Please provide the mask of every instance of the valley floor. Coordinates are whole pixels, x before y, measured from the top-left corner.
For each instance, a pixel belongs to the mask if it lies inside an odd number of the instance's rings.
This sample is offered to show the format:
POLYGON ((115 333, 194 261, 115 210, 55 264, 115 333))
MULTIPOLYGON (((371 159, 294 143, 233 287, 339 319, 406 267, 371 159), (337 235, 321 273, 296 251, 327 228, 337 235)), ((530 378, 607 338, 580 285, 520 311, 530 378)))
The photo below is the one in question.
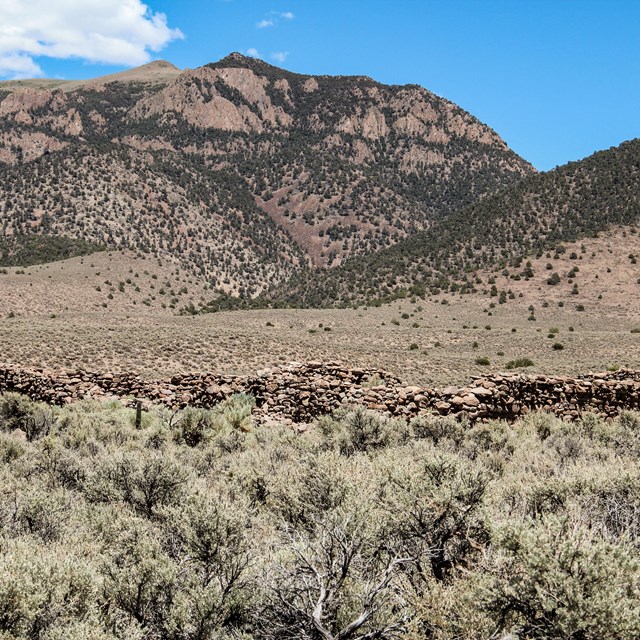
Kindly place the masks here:
POLYGON ((633 333, 640 320, 614 308, 578 311, 573 306, 536 308, 534 322, 526 302, 515 300, 490 310, 485 306, 487 298, 467 297, 459 299, 448 297, 450 304, 433 301, 404 301, 378 308, 331 310, 264 310, 220 313, 203 316, 175 316, 160 312, 125 316, 95 313, 70 313, 54 316, 1 318, 0 323, 0 362, 55 369, 83 367, 95 370, 131 370, 153 378, 189 371, 214 371, 218 373, 249 374, 266 367, 291 361, 334 360, 353 366, 379 367, 394 373, 409 385, 464 383, 471 375, 504 370, 510 361, 527 357, 535 363, 525 371, 555 375, 572 375, 618 367, 638 368, 640 364, 640 333, 633 333))
POLYGON ((635 258, 639 238, 633 229, 619 228, 595 238, 564 246, 564 252, 532 258, 531 278, 512 278, 526 267, 510 268, 510 275, 483 273, 480 293, 463 296, 449 294, 397 302, 384 306, 353 309, 242 311, 193 316, 175 315, 190 304, 196 307, 213 297, 213 292, 175 263, 163 262, 143 254, 109 252, 21 269, 0 269, 0 363, 56 369, 75 368, 129 370, 151 378, 163 378, 179 372, 201 371, 250 375, 261 369, 292 361, 336 360, 350 367, 384 368, 411 385, 443 385, 467 382, 470 375, 504 370, 511 361, 528 357, 534 364, 525 371, 553 375, 576 375, 620 367, 640 369, 640 266, 635 258), (560 277, 557 286, 546 283, 554 272, 560 277), (500 305, 498 291, 512 294, 500 305), (489 294, 495 277, 495 295, 489 294))

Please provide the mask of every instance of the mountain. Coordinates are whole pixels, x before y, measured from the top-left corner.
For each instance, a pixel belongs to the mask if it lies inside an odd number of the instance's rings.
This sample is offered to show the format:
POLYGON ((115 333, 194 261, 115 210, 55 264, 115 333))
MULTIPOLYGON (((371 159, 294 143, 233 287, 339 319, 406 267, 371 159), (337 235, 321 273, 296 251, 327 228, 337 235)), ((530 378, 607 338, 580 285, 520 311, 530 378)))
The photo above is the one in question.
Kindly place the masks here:
POLYGON ((601 232, 627 226, 632 233, 640 222, 640 139, 635 139, 577 162, 572 162, 547 173, 528 176, 516 184, 490 195, 436 222, 428 230, 417 233, 386 250, 373 255, 348 260, 341 267, 319 274, 299 274, 284 286, 271 291, 271 300, 279 304, 293 304, 305 306, 328 306, 394 298, 408 294, 423 294, 429 290, 471 291, 483 282, 477 277, 480 270, 496 273, 505 269, 515 279, 528 277, 523 262, 529 257, 541 258, 546 250, 556 254, 564 252, 563 243, 596 236, 601 232))
POLYGON ((24 89, 39 89, 50 90, 59 89, 65 92, 102 87, 115 82, 122 83, 166 84, 181 74, 181 70, 168 61, 158 60, 138 67, 121 72, 86 80, 42 79, 28 79, 4 81, 0 82, 0 90, 13 91, 24 89))
POLYGON ((534 168, 510 150, 494 131, 454 104, 418 86, 386 86, 366 77, 310 76, 292 73, 236 53, 218 62, 182 72, 168 63, 157 62, 134 70, 90 81, 20 81, 0 84, 0 247, 13 245, 4 254, 20 255, 20 247, 33 234, 79 244, 68 255, 77 255, 86 245, 143 251, 162 257, 177 257, 185 269, 208 282, 217 291, 248 297, 289 281, 294 274, 342 264, 347 258, 374 253, 441 222, 460 208, 534 173, 534 168))

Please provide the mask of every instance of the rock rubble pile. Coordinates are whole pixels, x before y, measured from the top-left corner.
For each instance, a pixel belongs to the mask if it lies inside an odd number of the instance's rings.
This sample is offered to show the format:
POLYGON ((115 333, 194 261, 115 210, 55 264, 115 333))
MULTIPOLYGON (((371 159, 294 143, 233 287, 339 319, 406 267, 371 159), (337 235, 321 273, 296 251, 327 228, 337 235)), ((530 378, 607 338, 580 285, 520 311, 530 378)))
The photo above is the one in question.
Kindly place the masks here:
POLYGON ((378 369, 348 368, 336 362, 309 362, 304 364, 294 363, 258 372, 255 376, 216 375, 211 373, 174 375, 171 379, 151 381, 129 372, 96 372, 81 370, 55 372, 38 369, 26 369, 11 365, 0 366, 0 392, 17 391, 34 399, 60 405, 88 398, 121 397, 132 404, 141 399, 145 405, 162 404, 177 410, 188 405, 209 408, 236 393, 247 393, 256 398, 256 416, 303 423, 344 406, 360 405, 392 415, 410 418, 425 414, 453 415, 473 422, 494 419, 513 420, 532 411, 545 410, 569 421, 589 412, 612 417, 625 409, 640 409, 640 371, 624 370, 576 377, 512 374, 499 374, 473 377, 470 384, 462 387, 428 388, 405 385, 394 375, 378 369))

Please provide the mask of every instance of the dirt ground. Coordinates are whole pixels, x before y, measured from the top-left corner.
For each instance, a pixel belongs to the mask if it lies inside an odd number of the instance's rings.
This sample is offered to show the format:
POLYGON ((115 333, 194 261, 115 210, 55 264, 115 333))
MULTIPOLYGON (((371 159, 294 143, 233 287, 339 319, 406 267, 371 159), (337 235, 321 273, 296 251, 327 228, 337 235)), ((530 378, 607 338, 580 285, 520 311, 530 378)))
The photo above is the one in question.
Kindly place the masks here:
POLYGON ((533 278, 514 280, 513 276, 526 265, 495 277, 498 291, 510 289, 514 297, 501 305, 498 296, 491 296, 488 273, 483 275, 485 293, 466 297, 443 295, 425 300, 404 300, 382 307, 336 310, 258 310, 194 316, 173 315, 186 304, 208 297, 208 291, 173 265, 159 265, 153 259, 117 254, 103 254, 22 270, 11 270, 0 276, 0 362, 55 369, 75 368, 133 370, 149 377, 162 377, 185 371, 210 371, 246 374, 287 361, 337 360, 350 366, 374 366, 389 370, 409 384, 442 384, 466 382, 470 375, 504 370, 512 359, 529 358, 534 364, 523 371, 566 376, 618 367, 640 368, 640 268, 634 257, 640 243, 636 234, 622 232, 566 247, 564 253, 532 259, 533 278), (556 271, 562 282, 548 286, 546 279, 556 271))
POLYGON ((536 321, 530 321, 526 303, 517 302, 494 309, 490 317, 475 300, 465 299, 446 305, 434 302, 400 303, 381 308, 350 310, 294 310, 233 312, 194 317, 140 315, 136 316, 63 315, 53 318, 5 318, 0 321, 0 361, 54 369, 75 368, 133 370, 151 377, 163 377, 179 371, 210 371, 246 374, 283 362, 313 360, 338 360, 351 366, 374 366, 389 370, 411 384, 444 384, 466 381, 471 374, 504 370, 510 360, 527 357, 535 363, 527 371, 570 375, 622 366, 640 369, 640 335, 631 331, 636 327, 630 318, 549 307, 536 313, 536 321), (477 358, 488 357, 490 365, 476 364, 477 358))

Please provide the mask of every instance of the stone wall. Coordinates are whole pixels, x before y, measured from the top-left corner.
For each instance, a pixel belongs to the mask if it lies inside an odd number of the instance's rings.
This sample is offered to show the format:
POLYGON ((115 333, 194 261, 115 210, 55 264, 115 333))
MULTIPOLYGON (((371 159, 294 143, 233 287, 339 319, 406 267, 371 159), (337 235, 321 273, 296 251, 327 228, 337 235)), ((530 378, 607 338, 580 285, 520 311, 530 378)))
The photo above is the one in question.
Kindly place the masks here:
POLYGON ((211 407, 234 393, 247 393, 255 396, 257 416, 303 423, 346 405, 361 405, 393 415, 408 417, 429 413, 466 417, 471 421, 495 419, 513 420, 533 410, 547 410, 565 419, 576 419, 585 411, 613 417, 624 409, 640 409, 640 371, 624 370, 599 374, 588 374, 577 378, 516 374, 502 374, 475 378, 465 387, 427 388, 403 385, 398 378, 384 371, 373 369, 347 368, 335 362, 310 362, 303 364, 295 363, 259 372, 254 376, 222 376, 209 373, 177 375, 168 380, 150 381, 132 373, 104 373, 81 370, 58 372, 22 368, 10 365, 0 366, 0 391, 18 391, 34 399, 56 404, 63 404, 86 398, 118 397, 143 400, 144 404, 162 404, 176 409, 186 406, 211 407))

